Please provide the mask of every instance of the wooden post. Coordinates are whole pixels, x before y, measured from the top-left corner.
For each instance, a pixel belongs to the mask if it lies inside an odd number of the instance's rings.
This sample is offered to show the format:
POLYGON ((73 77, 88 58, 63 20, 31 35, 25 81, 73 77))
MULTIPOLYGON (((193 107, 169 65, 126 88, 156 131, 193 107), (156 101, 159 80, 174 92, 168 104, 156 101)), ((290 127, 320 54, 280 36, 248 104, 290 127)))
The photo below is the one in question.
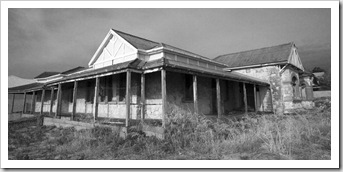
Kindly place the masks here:
POLYGON ((71 120, 74 120, 76 109, 76 104, 77 92, 78 82, 76 81, 74 81, 73 95, 73 99, 72 112, 71 120))
POLYGON ((161 71, 161 83, 162 99, 162 125, 163 129, 165 127, 166 117, 166 107, 167 103, 166 98, 167 100, 166 85, 166 71, 167 70, 163 69, 161 71))
POLYGON ((197 83, 197 76, 195 75, 193 75, 193 91, 194 107, 194 111, 197 115, 199 113, 198 104, 198 98, 197 83))
POLYGON ((42 125, 43 125, 44 117, 43 113, 44 101, 45 94, 45 90, 43 87, 42 92, 41 99, 41 103, 40 114, 38 115, 37 122, 37 126, 39 130, 42 125))
POLYGON ((141 121, 144 122, 145 108, 145 74, 142 73, 141 76, 141 121))
POLYGON ((51 90, 50 101, 50 105, 49 116, 51 116, 52 115, 53 103, 54 92, 54 88, 52 86, 51 90))
POLYGON ((41 103, 41 107, 40 112, 41 116, 43 113, 44 101, 45 93, 45 89, 42 89, 41 103))
POLYGON ((12 100, 11 111, 11 115, 13 113, 14 109, 15 95, 13 92, 12 100))
POLYGON ((129 123, 130 117, 130 113, 131 97, 131 71, 129 70, 127 71, 126 80, 126 118, 125 125, 127 128, 130 124, 129 123))
POLYGON ((220 81, 217 77, 216 81, 216 85, 217 101, 217 108, 218 118, 221 118, 222 114, 221 104, 221 100, 220 85, 220 81))
POLYGON ((247 103, 247 98, 246 87, 245 83, 243 83, 243 87, 244 99, 245 113, 247 114, 248 110, 247 103))
POLYGON ((34 90, 32 94, 31 105, 31 114, 33 114, 35 110, 35 92, 34 90))
POLYGON ((263 113, 265 110, 264 109, 264 105, 263 100, 261 94, 261 88, 260 86, 259 93, 259 98, 262 109, 263 113))
POLYGON ((255 83, 253 89, 254 87, 254 100, 255 112, 259 111, 258 110, 257 99, 256 89, 256 85, 255 83))
POLYGON ((93 119, 94 121, 93 120, 94 124, 96 120, 98 115, 98 104, 99 88, 99 79, 100 81, 99 77, 96 77, 96 82, 94 96, 93 111, 93 119))
POLYGON ((56 108, 55 118, 57 118, 57 116, 60 116, 61 106, 61 102, 62 88, 61 84, 62 83, 58 84, 57 96, 56 101, 57 101, 56 108))
POLYGON ((23 115, 25 113, 26 105, 26 92, 24 92, 23 104, 23 108, 22 113, 23 115))

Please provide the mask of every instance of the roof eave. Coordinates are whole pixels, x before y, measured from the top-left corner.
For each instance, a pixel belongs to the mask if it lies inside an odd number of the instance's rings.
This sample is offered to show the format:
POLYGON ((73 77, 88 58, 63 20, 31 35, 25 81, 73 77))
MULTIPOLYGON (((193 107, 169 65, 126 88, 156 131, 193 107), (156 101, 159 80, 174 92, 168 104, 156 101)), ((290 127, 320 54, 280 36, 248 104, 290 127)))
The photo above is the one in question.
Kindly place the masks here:
POLYGON ((271 63, 258 64, 246 66, 233 67, 223 68, 224 71, 241 70, 240 69, 254 68, 267 66, 280 65, 288 64, 287 60, 286 60, 284 61, 283 61, 271 63))

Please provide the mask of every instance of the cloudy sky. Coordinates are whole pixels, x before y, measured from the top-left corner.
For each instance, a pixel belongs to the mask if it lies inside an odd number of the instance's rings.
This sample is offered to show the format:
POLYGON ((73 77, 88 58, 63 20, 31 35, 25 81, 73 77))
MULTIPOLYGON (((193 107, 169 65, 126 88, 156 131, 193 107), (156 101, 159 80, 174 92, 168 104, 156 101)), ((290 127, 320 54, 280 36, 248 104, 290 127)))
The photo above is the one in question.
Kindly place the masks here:
POLYGON ((9 61, 9 74, 25 78, 32 78, 45 71, 54 71, 61 72, 79 66, 86 66, 107 33, 111 28, 155 41, 165 43, 211 58, 224 54, 286 43, 293 41, 299 49, 299 53, 305 68, 310 69, 317 65, 330 71, 331 56, 330 9, 9 9, 9 29, 9 61))

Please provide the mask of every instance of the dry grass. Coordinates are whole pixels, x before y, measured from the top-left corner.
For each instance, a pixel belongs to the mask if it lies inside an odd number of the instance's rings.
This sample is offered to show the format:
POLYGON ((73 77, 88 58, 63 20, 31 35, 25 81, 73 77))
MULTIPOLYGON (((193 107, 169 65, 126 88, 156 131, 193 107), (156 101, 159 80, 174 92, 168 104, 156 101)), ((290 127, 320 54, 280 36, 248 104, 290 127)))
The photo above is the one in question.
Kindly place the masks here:
POLYGON ((292 115, 279 115, 265 114, 259 115, 252 113, 244 117, 240 120, 230 120, 226 119, 216 120, 212 120, 202 115, 193 114, 174 107, 169 113, 166 124, 165 140, 160 140, 153 137, 147 137, 142 133, 132 128, 126 140, 121 139, 117 133, 113 133, 110 129, 102 128, 95 128, 91 130, 86 130, 76 131, 71 128, 61 130, 52 135, 53 139, 48 141, 56 144, 54 149, 55 159, 244 159, 331 159, 331 114, 330 99, 320 99, 316 101, 316 108, 309 111, 300 111, 292 115))

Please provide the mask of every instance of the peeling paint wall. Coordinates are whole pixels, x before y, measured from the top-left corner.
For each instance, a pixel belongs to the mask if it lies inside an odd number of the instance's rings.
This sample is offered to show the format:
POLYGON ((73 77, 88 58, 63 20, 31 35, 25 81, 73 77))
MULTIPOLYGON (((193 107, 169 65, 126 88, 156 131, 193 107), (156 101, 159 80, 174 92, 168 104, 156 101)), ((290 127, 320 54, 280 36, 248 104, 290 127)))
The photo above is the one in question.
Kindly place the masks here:
POLYGON ((203 77, 198 77, 198 99, 199 113, 205 114, 205 115, 214 113, 213 112, 213 106, 212 89, 212 80, 211 78, 203 77))
MULTIPOLYGON (((273 111, 278 114, 291 112, 294 109, 303 108, 301 101, 303 100, 301 95, 306 93, 310 95, 311 98, 311 87, 307 88, 307 92, 303 90, 298 86, 293 88, 292 83, 292 77, 297 77, 298 85, 300 80, 298 72, 292 68, 287 66, 280 75, 279 72, 282 68, 278 66, 265 66, 265 67, 236 70, 237 72, 262 79, 268 80, 270 84, 272 100, 272 104, 268 104, 271 101, 270 96, 270 91, 265 88, 261 89, 261 96, 263 104, 258 109, 264 109, 268 111, 273 108, 273 111)), ((309 83, 310 81, 307 77, 303 81, 309 83)), ((305 105, 309 108, 310 106, 305 105)))
MULTIPOLYGON (((174 105, 179 107, 184 110, 192 112, 194 112, 194 106, 193 97, 192 95, 192 100, 186 100, 185 96, 186 92, 185 87, 186 74, 173 72, 168 72, 166 73, 167 97, 167 101, 169 105, 174 105)), ((192 78, 192 82, 193 84, 193 80, 192 78)))
MULTIPOLYGON (((296 109, 301 109, 299 108, 306 109, 313 108, 313 102, 312 104, 310 100, 303 99, 302 94, 303 94, 300 85, 300 80, 298 72, 291 68, 287 67, 282 74, 281 79, 282 77, 282 86, 284 106, 284 112, 287 113, 291 113, 296 109), (296 76, 298 86, 294 87, 292 85, 292 78, 296 76)), ((311 89, 310 85, 307 89, 311 89)), ((309 90, 307 94, 311 94, 309 90)), ((310 82, 307 80, 305 80, 305 82, 310 82)), ((306 94, 306 92, 303 93, 306 94)), ((311 97, 311 95, 308 96, 311 97)), ((312 94, 313 96, 313 91, 312 94)))
POLYGON ((268 81, 270 84, 271 90, 270 90, 266 87, 261 87, 259 96, 261 100, 258 101, 262 102, 262 104, 258 106, 260 110, 269 112, 270 111, 274 111, 278 113, 283 112, 283 106, 281 92, 282 86, 281 79, 278 73, 281 68, 277 66, 264 66, 266 67, 253 68, 237 70, 234 71, 237 72, 244 74, 264 80, 268 81))
MULTIPOLYGON (((162 103, 161 84, 161 72, 159 71, 157 72, 156 72, 145 74, 145 111, 144 115, 145 114, 144 118, 147 119, 162 119, 162 103)), ((166 75, 166 79, 168 80, 169 75, 168 71, 166 75)), ((167 85, 168 85, 168 81, 167 81, 167 85)))
POLYGON ((65 83, 67 84, 62 84, 62 88, 61 103, 61 113, 63 114, 67 114, 72 112, 72 105, 73 89, 73 85, 75 84, 71 83, 65 83))
POLYGON ((35 107, 34 112, 38 112, 39 114, 41 107, 41 101, 42 91, 36 91, 35 94, 35 107))
POLYGON ((271 94, 271 90, 267 87, 260 87, 259 102, 260 100, 261 104, 259 107, 261 112, 262 111, 269 112, 273 112, 272 99, 271 94))
POLYGON ((283 97, 282 90, 282 81, 280 76, 279 75, 280 68, 276 67, 271 70, 270 71, 269 81, 271 85, 270 85, 272 96, 273 109, 275 114, 282 114, 284 111, 283 97))

